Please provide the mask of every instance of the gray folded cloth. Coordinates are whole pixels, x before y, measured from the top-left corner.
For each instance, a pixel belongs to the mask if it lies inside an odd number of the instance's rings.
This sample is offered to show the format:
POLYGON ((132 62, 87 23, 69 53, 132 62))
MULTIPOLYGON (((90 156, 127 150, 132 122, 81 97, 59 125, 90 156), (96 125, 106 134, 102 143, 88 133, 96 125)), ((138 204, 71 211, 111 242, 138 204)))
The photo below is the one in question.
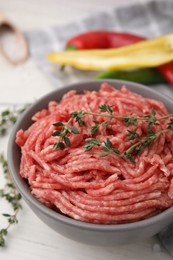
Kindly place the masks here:
MULTIPOLYGON (((100 12, 78 21, 68 24, 41 29, 41 30, 26 32, 26 36, 28 40, 30 49, 30 54, 36 61, 41 69, 51 80, 55 87, 60 87, 66 84, 92 78, 93 76, 92 72, 83 72, 73 69, 67 68, 64 72, 60 71, 59 66, 51 64, 46 58, 46 53, 63 50, 66 41, 71 37, 77 34, 90 30, 109 30, 129 32, 141 35, 148 38, 172 32, 173 30, 173 1, 161 0, 163 1, 152 1, 145 3, 137 3, 129 6, 112 9, 106 12, 100 12)), ((173 255, 173 228, 170 226, 162 231, 158 236, 161 242, 168 251, 173 255)), ((173 96, 173 87, 166 85, 158 85, 153 87, 172 98, 173 96)))

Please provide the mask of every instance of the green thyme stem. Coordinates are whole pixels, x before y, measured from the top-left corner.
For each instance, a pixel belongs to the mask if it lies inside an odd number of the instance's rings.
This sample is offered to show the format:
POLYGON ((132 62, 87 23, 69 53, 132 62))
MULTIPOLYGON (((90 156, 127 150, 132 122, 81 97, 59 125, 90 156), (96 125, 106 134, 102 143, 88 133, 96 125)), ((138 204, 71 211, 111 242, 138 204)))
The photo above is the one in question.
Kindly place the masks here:
POLYGON ((85 114, 96 116, 105 117, 111 118, 109 117, 114 118, 121 118, 123 117, 117 116, 110 115, 112 116, 109 115, 111 114, 105 114, 90 112, 84 111, 84 115, 85 114))
POLYGON ((173 113, 169 114, 156 118, 158 117, 155 118, 158 120, 160 120, 168 118, 173 117, 173 113))
MULTIPOLYGON (((120 119, 124 119, 128 117, 129 119, 129 116, 121 115, 116 115, 118 116, 114 115, 106 114, 97 113, 93 112, 83 111, 84 114, 92 115, 94 116, 107 117, 113 119, 113 118, 117 119, 115 118, 120 119)), ((155 119, 156 121, 164 119, 171 117, 173 117, 173 113, 170 114, 169 114, 159 117, 155 117, 155 119)), ((143 120, 141 121, 145 120, 146 122, 147 118, 148 117, 145 117, 133 116, 138 120, 143 120)))

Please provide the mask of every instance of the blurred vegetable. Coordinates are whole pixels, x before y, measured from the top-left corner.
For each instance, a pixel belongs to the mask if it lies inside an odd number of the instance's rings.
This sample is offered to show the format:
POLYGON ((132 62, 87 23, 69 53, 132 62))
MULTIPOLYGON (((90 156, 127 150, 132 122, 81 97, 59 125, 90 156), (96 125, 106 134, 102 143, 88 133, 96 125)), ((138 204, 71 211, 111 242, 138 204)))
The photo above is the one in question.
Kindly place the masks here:
MULTIPOLYGON (((119 33, 121 32, 103 31, 90 31, 85 33, 84 33, 73 37, 68 40, 66 44, 66 50, 75 50, 100 49, 115 48, 130 45, 136 43, 145 39, 144 37, 125 32, 119 33)), ((173 63, 169 62, 171 63, 164 64, 160 66, 157 68, 159 71, 168 82, 173 85, 173 63)), ((102 79, 104 77, 109 78, 107 77, 115 78, 116 74, 112 75, 112 72, 103 72, 103 74, 98 74, 98 79, 101 75, 102 79)), ((123 79, 125 79, 129 77, 133 80, 133 74, 132 77, 130 76, 131 72, 125 73, 125 74, 129 74, 126 76, 124 75, 124 71, 121 77, 125 76, 123 79)), ((159 78, 158 73, 157 76, 156 82, 159 83, 163 83, 163 78, 160 78, 161 82, 158 82, 159 78)), ((118 79, 120 74, 118 72, 118 79)), ((136 71, 135 73, 135 79, 136 77, 136 71)), ((145 82, 142 84, 146 84, 145 82)), ((64 66, 61 67, 64 68, 64 66)), ((131 73, 134 74, 134 72, 131 73)))
POLYGON ((166 64, 165 64, 158 67, 158 69, 160 72, 168 82, 172 85, 173 85, 173 62, 171 62, 166 64))
POLYGON ((83 70, 110 70, 131 68, 142 67, 153 67, 158 66, 164 64, 173 60, 173 34, 169 34, 163 36, 144 41, 128 46, 118 48, 114 48, 106 50, 88 50, 72 51, 68 51, 53 53, 48 54, 48 59, 51 61, 56 63, 70 65, 76 68, 83 70))
POLYGON ((145 69, 136 70, 124 71, 109 71, 103 72, 97 75, 96 78, 97 79, 118 79, 123 80, 132 81, 143 84, 148 85, 163 83, 166 83, 166 81, 163 76, 159 73, 159 71, 154 68, 149 68, 145 69))
POLYGON ((92 31, 81 34, 69 39, 66 44, 66 50, 77 50, 96 49, 100 49, 115 48, 125 46, 136 43, 144 39, 143 37, 134 35, 129 33, 121 32, 123 33, 108 31, 92 31))

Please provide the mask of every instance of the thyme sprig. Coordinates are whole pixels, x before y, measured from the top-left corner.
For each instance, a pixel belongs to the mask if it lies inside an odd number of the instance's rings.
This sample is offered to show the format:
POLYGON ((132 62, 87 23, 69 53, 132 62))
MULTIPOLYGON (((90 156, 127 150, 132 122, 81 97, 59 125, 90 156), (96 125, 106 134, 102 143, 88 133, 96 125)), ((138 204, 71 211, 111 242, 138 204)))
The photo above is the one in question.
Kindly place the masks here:
POLYGON ((0 135, 1 137, 6 135, 8 131, 9 128, 14 125, 14 123, 18 120, 16 119, 20 116, 19 115, 23 113, 29 105, 25 105, 20 108, 15 108, 15 107, 12 109, 7 109, 1 112, 0 115, 0 135))
MULTIPOLYGON (((173 129, 173 114, 169 114, 159 117, 157 117, 154 109, 151 110, 151 114, 146 116, 138 117, 140 116, 126 116, 114 115, 113 112, 112 106, 104 104, 104 105, 99 106, 100 112, 101 113, 97 113, 88 111, 84 111, 74 112, 70 114, 70 120, 63 126, 62 130, 63 134, 66 128, 66 133, 74 133, 70 129, 69 125, 74 119, 78 124, 80 126, 86 126, 86 122, 83 119, 85 115, 91 115, 95 117, 105 117, 106 119, 105 121, 101 122, 97 120, 93 120, 94 125, 91 125, 91 138, 86 139, 84 145, 85 151, 89 151, 93 149, 94 146, 99 146, 105 152, 100 156, 104 157, 110 154, 123 157, 131 161, 131 162, 135 162, 134 157, 140 154, 144 149, 148 147, 156 141, 160 136, 164 134, 168 131, 173 129), (131 140, 132 142, 130 147, 122 153, 114 146, 109 138, 107 138, 103 142, 96 137, 94 139, 94 135, 98 132, 100 127, 103 126, 106 130, 111 123, 112 119, 118 119, 125 123, 126 126, 135 125, 140 121, 144 121, 147 123, 146 130, 147 134, 141 137, 137 132, 133 130, 127 129, 127 136, 126 140, 131 140), (153 131, 153 125, 159 125, 159 121, 163 119, 168 119, 166 118, 171 118, 167 125, 166 129, 162 130, 158 132, 153 131)), ((57 133, 60 137, 61 147, 54 144, 54 149, 59 148, 63 150, 66 145, 70 147, 70 140, 67 145, 65 140, 66 134, 64 136, 61 131, 57 133)), ((79 134, 78 129, 74 134, 79 134)), ((58 125, 62 124, 59 121, 57 124, 58 125)))
MULTIPOLYGON (((0 162, 5 179, 5 185, 0 190, 0 198, 4 199, 11 205, 13 212, 12 214, 6 213, 2 213, 2 216, 7 219, 7 225, 4 227, 0 227, 0 247, 4 247, 5 245, 6 236, 7 236, 9 230, 13 225, 18 223, 18 214, 21 208, 21 196, 16 189, 10 177, 7 161, 4 156, 3 153, 0 153, 0 162)), ((29 104, 25 105, 20 108, 16 107, 13 107, 13 109, 7 109, 1 112, 0 115, 0 137, 1 137, 5 136, 8 132, 8 131, 14 124, 17 120, 20 115, 24 112, 29 105, 29 104)))
POLYGON ((4 175, 6 182, 6 183, 3 189, 0 189, 0 197, 5 199, 11 206, 13 210, 13 212, 12 214, 6 213, 4 213, 1 215, 8 219, 7 220, 8 224, 4 227, 0 229, 0 247, 3 247, 5 244, 5 238, 8 233, 8 231, 12 225, 18 223, 17 214, 18 216, 19 211, 22 207, 21 206, 20 199, 21 201, 21 195, 19 194, 11 180, 8 168, 7 162, 4 157, 3 154, 0 154, 0 163, 2 166, 4 175))

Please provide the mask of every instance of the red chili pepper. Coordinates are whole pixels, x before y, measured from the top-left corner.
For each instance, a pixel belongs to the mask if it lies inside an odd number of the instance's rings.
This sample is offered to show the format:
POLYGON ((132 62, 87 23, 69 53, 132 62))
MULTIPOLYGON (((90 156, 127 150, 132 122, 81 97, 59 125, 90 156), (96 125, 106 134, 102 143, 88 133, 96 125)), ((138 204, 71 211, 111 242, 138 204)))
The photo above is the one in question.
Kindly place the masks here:
POLYGON ((145 39, 145 38, 128 33, 120 33, 108 31, 90 31, 92 32, 88 32, 75 36, 75 37, 68 40, 66 45, 66 49, 78 49, 82 50, 87 49, 103 49, 120 47, 128 45, 139 42, 140 41, 145 39))
MULTIPOLYGON (((136 43, 140 41, 145 40, 146 38, 129 33, 123 33, 108 31, 90 31, 92 32, 87 32, 76 36, 68 40, 66 45, 66 49, 78 49, 82 50, 87 49, 100 49, 113 48, 125 46, 136 43)), ((159 71, 170 84, 173 85, 173 62, 169 62, 171 63, 164 64, 156 68, 159 70, 159 71)))
POLYGON ((173 62, 171 62, 160 66, 157 68, 167 81, 172 85, 173 85, 173 62))

